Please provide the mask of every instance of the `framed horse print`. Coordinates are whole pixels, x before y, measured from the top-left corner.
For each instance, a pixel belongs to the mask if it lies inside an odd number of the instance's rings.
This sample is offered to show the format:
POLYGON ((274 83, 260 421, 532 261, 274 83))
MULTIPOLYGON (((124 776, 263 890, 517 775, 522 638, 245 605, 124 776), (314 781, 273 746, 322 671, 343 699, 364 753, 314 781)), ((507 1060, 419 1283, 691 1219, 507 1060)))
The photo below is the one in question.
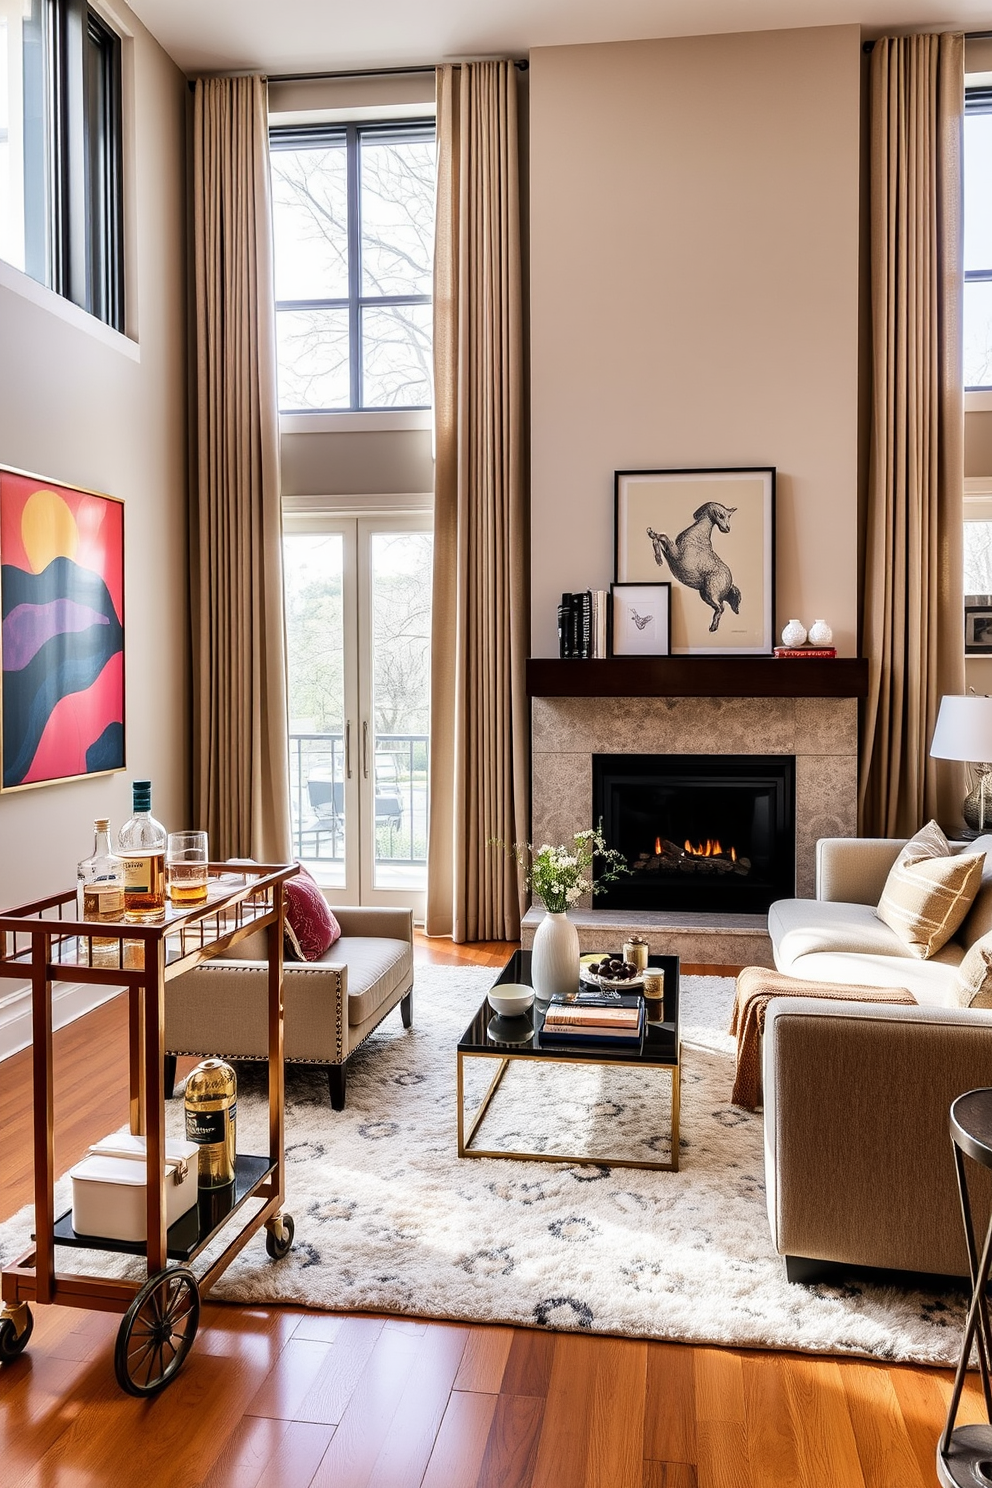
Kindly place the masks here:
POLYGON ((620 584, 671 582, 671 655, 771 655, 774 643, 775 555, 775 467, 616 471, 615 476, 615 581, 620 584))

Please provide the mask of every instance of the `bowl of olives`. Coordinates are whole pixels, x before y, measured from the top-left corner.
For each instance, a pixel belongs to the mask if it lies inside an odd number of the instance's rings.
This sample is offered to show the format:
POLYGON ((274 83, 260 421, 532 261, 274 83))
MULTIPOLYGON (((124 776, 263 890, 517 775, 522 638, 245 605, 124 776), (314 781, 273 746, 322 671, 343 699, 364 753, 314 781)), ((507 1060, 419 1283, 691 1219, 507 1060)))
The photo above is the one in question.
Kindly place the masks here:
POLYGON ((643 975, 633 962, 625 961, 621 955, 608 955, 599 960, 583 965, 582 974, 588 981, 605 988, 618 991, 632 990, 641 985, 643 975))

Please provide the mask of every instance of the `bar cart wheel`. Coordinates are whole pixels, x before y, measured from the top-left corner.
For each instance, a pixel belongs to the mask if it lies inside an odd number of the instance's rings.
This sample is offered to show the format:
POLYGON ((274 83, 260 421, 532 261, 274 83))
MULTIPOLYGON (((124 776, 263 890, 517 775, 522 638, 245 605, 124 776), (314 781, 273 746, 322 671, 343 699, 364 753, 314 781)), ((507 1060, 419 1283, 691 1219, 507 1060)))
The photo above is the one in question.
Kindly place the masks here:
POLYGON ((294 1220, 290 1214, 278 1214, 265 1224, 266 1234, 265 1243, 268 1256, 274 1260, 281 1260, 286 1256, 291 1248, 295 1232, 294 1220))
POLYGON ((200 1297, 196 1276, 187 1266, 174 1266, 160 1272, 149 1279, 136 1295, 119 1328, 115 1349, 114 1364, 118 1384, 127 1393, 141 1397, 153 1395, 171 1381, 183 1364, 196 1335, 200 1310, 200 1297))
POLYGON ((0 1318, 0 1364, 13 1362, 25 1349, 33 1331, 34 1321, 32 1313, 25 1303, 11 1308, 5 1308, 0 1318), (21 1321, 21 1329, 18 1333, 17 1320, 21 1321))

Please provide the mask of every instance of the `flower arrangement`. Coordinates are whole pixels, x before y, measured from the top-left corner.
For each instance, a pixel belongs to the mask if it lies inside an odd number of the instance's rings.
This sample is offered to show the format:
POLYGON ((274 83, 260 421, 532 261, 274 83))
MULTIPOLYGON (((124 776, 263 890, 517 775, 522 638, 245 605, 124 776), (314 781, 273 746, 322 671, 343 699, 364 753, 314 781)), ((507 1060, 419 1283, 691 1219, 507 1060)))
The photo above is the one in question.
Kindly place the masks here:
MULTIPOLYGON (((570 845, 554 846, 545 843, 535 850, 530 843, 516 843, 509 849, 524 872, 527 886, 540 897, 549 913, 563 913, 589 891, 596 895, 603 886, 630 871, 622 854, 607 846, 600 825, 599 829, 592 828, 576 833, 570 845), (594 858, 599 860, 599 871, 595 878, 593 872, 594 858)), ((494 846, 505 847, 504 843, 494 842, 494 846)))

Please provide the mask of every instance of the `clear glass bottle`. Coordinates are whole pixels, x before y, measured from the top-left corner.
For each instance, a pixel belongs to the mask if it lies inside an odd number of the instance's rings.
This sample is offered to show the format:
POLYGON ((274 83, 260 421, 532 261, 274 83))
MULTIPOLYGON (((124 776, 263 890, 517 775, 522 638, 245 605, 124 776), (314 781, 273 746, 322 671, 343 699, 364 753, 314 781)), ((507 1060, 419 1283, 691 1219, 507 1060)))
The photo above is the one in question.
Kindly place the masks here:
POLYGON ((126 920, 135 923, 153 921, 161 918, 165 911, 165 853, 167 836, 165 828, 151 816, 151 781, 144 780, 132 782, 133 814, 121 827, 118 838, 119 851, 124 867, 124 903, 126 920))
MULTIPOLYGON (((79 863, 77 870, 77 916, 81 921, 120 922, 124 917, 124 866, 121 858, 114 853, 111 845, 108 819, 102 818, 94 821, 95 834, 93 854, 79 863)), ((106 938, 93 937, 93 945, 100 946, 116 943, 106 938)))

